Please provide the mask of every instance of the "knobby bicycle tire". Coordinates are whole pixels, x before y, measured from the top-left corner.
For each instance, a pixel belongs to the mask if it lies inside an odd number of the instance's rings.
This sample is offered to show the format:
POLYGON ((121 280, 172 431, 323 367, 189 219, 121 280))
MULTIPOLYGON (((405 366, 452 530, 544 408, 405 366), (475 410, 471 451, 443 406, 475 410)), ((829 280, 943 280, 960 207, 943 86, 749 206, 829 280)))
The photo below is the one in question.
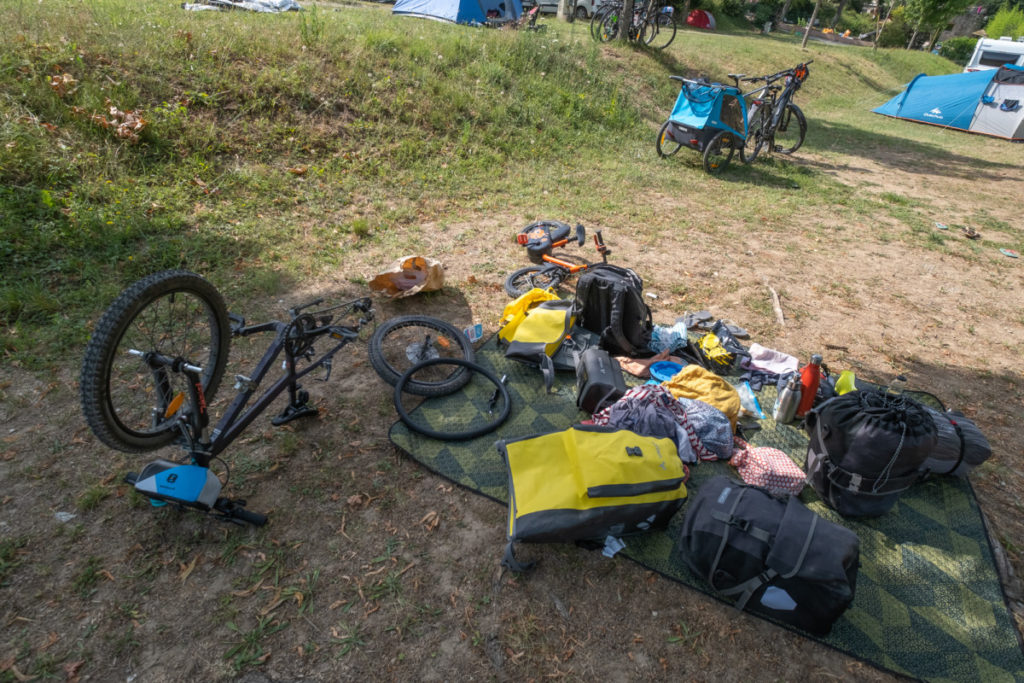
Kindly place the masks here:
POLYGON ((539 266, 531 265, 512 272, 506 279, 504 283, 504 288, 509 297, 516 298, 535 288, 545 289, 558 287, 566 278, 566 272, 557 266, 539 266))
POLYGON ((806 119, 798 106, 790 102, 786 106, 778 128, 774 134, 775 151, 782 154, 791 154, 797 151, 803 144, 807 128, 806 119))
POLYGON ((184 390, 185 376, 167 369, 152 370, 142 358, 128 353, 129 349, 145 352, 154 351, 172 358, 181 358, 202 368, 201 378, 206 401, 211 400, 223 376, 230 344, 230 325, 224 300, 213 285, 197 274, 180 269, 155 273, 136 282, 121 293, 99 320, 86 348, 80 378, 81 405, 87 424, 99 440, 114 449, 130 453, 151 451, 169 444, 176 436, 176 418, 166 415, 168 406, 176 393, 184 390))
MULTIPOLYGON (((474 361, 475 355, 472 344, 463 332, 444 320, 427 316, 414 315, 391 318, 378 326, 371 337, 368 346, 369 359, 376 373, 389 384, 395 386, 401 377, 412 367, 424 361, 442 358, 474 361)), ((453 392, 466 384, 471 374, 462 367, 457 367, 454 372, 446 373, 438 371, 408 381, 404 391, 421 396, 438 396, 453 392)))
MULTIPOLYGON (((440 440, 456 441, 472 439, 493 431, 507 420, 511 411, 511 398, 505 383, 498 379, 493 373, 475 362, 456 358, 435 358, 417 364, 404 373, 395 385, 394 400, 396 410, 403 423, 413 431, 428 437, 440 440), (466 414, 463 423, 475 425, 469 429, 447 431, 429 426, 414 419, 403 403, 402 398, 403 392, 408 393, 408 385, 416 374, 426 369, 438 365, 458 365, 467 378, 464 385, 468 384, 475 374, 485 378, 489 384, 484 387, 473 387, 480 397, 489 395, 489 400, 486 406, 490 411, 485 413, 483 408, 469 400, 461 405, 466 414)), ((459 416, 448 410, 439 410, 434 413, 453 421, 459 416)))

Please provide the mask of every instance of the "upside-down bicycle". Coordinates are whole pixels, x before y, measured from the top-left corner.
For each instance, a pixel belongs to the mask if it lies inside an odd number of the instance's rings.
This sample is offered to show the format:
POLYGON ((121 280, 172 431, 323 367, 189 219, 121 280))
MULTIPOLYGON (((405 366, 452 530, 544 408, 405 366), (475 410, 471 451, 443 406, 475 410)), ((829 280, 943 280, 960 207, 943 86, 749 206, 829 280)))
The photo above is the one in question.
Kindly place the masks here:
MULTIPOLYGON (((571 275, 590 268, 589 262, 575 263, 552 256, 553 249, 566 246, 570 241, 575 241, 580 247, 586 242, 586 232, 583 225, 577 224, 573 234, 573 229, 569 224, 559 221, 548 220, 530 223, 517 234, 517 243, 525 247, 529 258, 534 265, 524 267, 516 270, 507 276, 504 285, 506 293, 511 297, 515 298, 536 287, 541 289, 557 287, 571 275)), ((594 237, 595 247, 605 263, 612 251, 604 243, 601 231, 596 231, 594 237)))

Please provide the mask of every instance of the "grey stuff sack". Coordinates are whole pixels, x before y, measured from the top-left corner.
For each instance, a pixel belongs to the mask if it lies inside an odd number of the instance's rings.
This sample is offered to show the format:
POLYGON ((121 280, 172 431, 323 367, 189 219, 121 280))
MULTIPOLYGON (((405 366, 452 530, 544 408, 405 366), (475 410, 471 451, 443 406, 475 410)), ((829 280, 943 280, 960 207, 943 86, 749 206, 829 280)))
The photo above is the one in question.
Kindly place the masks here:
POLYGON ((724 476, 716 476, 701 484, 696 496, 689 503, 674 553, 721 596, 735 601, 734 606, 816 635, 825 635, 853 600, 859 559, 859 539, 853 531, 823 519, 792 496, 785 500, 774 497, 765 489, 741 483, 724 476))
POLYGON ((923 405, 904 395, 893 396, 880 391, 858 390, 828 400, 808 413, 805 422, 809 443, 805 469, 810 484, 828 506, 845 516, 860 517, 878 516, 890 511, 903 491, 927 476, 924 464, 935 448, 937 440, 935 423, 923 405))
POLYGON ((958 411, 940 411, 924 406, 935 422, 937 437, 936 446, 923 465, 923 469, 934 475, 949 475, 966 478, 972 469, 991 458, 991 447, 987 439, 974 422, 958 411))

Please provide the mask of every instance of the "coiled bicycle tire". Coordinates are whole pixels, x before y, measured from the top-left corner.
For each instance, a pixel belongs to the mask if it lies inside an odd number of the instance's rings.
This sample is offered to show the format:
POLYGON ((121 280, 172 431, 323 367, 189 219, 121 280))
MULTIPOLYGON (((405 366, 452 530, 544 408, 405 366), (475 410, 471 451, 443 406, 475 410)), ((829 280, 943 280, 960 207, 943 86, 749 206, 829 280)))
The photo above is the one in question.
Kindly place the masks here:
POLYGON ((507 420, 511 412, 511 398, 505 383, 498 379, 492 372, 475 362, 457 358, 436 358, 424 361, 410 368, 396 383, 394 393, 394 401, 397 413, 404 424, 411 430, 428 437, 440 440, 456 441, 472 439, 493 431, 507 420), (463 369, 466 377, 464 385, 468 384, 474 375, 478 374, 494 386, 491 402, 495 404, 500 403, 500 411, 485 418, 481 415, 469 421, 477 426, 468 429, 457 431, 445 431, 434 429, 416 421, 405 407, 402 400, 402 393, 408 391, 408 384, 412 381, 412 377, 426 368, 443 364, 456 365, 463 369))

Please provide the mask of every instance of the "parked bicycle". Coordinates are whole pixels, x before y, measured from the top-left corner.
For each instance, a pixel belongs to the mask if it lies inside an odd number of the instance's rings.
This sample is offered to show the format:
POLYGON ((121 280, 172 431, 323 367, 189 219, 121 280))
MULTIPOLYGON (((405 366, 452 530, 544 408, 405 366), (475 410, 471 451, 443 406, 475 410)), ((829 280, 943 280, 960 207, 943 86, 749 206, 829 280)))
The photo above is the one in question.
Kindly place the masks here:
POLYGON ((803 112, 792 100, 808 76, 810 61, 768 76, 746 78, 740 77, 747 82, 763 82, 764 86, 753 93, 764 92, 764 97, 752 99, 747 119, 748 132, 740 151, 741 159, 748 163, 756 159, 762 151, 792 154, 803 144, 807 129, 807 124, 803 112), (784 85, 776 85, 780 79, 784 79, 784 85))
MULTIPOLYGON (((571 239, 581 246, 586 242, 586 234, 584 226, 577 224, 574 234, 571 225, 558 221, 537 221, 523 228, 517 236, 517 243, 526 248, 529 258, 534 264, 514 271, 505 279, 504 288, 509 296, 515 298, 536 287, 543 289, 557 287, 570 276, 590 267, 588 262, 576 263, 552 256, 553 249, 566 246, 571 239)), ((611 251, 604 243, 601 231, 596 231, 594 238, 595 247, 605 263, 611 251)))
MULTIPOLYGON (((633 17, 627 37, 630 41, 640 41, 655 49, 666 49, 673 41, 677 32, 673 7, 666 5, 663 0, 637 1, 634 5, 633 17)), ((591 36, 602 42, 609 42, 618 36, 620 28, 620 17, 624 8, 620 1, 603 5, 596 10, 590 24, 591 36)))

